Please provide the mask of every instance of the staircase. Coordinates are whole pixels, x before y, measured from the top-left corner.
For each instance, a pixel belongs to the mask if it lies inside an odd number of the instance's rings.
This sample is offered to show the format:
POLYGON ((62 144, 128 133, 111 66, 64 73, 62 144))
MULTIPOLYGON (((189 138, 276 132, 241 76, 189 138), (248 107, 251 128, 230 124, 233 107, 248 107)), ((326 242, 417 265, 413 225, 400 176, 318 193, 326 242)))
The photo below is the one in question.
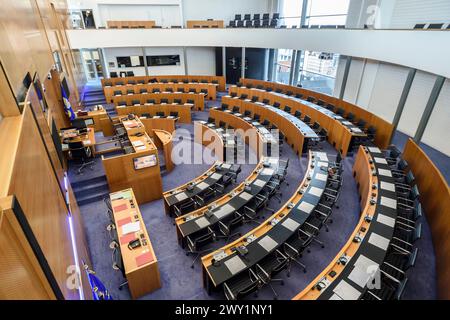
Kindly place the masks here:
POLYGON ((104 198, 109 196, 109 189, 105 174, 97 177, 92 178, 83 180, 78 182, 72 182, 71 184, 77 200, 78 205, 80 206, 101 200, 104 198))

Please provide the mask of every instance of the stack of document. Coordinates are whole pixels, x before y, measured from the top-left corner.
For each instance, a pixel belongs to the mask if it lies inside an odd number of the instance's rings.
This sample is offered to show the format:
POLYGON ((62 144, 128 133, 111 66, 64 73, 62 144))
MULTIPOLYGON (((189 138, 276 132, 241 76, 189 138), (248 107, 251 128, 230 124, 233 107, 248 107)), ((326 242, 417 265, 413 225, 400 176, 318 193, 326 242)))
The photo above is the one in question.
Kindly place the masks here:
POLYGON ((141 222, 138 221, 134 222, 128 223, 122 226, 122 234, 124 235, 137 232, 140 231, 140 223, 141 222))

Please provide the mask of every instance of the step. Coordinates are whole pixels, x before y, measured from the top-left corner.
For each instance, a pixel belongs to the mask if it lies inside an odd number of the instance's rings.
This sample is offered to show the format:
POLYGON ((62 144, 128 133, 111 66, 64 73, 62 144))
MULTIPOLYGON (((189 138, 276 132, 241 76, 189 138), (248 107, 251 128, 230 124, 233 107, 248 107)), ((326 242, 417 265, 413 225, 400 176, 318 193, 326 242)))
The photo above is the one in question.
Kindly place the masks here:
POLYGON ((81 187, 74 190, 75 195, 77 198, 81 198, 89 196, 92 194, 103 193, 109 193, 109 189, 108 184, 106 181, 99 181, 99 182, 92 184, 85 184, 81 189, 81 187))
MULTIPOLYGON (((104 193, 106 194, 95 194, 88 197, 78 198, 77 199, 77 204, 80 206, 103 200, 104 198, 109 196, 109 193, 104 193)), ((106 211, 106 208, 105 209, 106 211)))
POLYGON ((107 182, 106 177, 105 175, 101 175, 99 176, 83 180, 80 180, 75 182, 71 182, 72 190, 73 188, 74 192, 77 190, 83 189, 85 186, 90 185, 96 184, 98 183, 107 182))

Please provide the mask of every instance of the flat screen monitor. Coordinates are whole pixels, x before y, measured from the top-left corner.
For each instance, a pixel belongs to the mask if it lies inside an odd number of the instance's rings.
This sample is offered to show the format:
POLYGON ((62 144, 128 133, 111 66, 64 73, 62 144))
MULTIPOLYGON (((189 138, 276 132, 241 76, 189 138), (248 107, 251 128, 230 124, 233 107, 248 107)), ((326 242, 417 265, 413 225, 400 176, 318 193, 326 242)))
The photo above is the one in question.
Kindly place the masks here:
POLYGON ((157 165, 157 160, 156 155, 152 154, 153 155, 150 155, 139 157, 133 159, 134 163, 134 166, 135 170, 138 170, 155 166, 157 165))

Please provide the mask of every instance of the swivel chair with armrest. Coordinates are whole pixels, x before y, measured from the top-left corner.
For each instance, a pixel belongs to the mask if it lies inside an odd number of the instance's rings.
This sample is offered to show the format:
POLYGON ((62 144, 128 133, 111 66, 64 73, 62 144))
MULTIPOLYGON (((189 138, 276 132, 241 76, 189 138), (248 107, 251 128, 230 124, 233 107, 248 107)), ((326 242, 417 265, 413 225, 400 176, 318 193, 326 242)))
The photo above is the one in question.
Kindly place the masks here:
POLYGON ((71 157, 73 160, 81 162, 81 166, 77 169, 78 174, 82 174, 82 172, 85 167, 90 166, 90 169, 93 170, 93 165, 95 162, 94 160, 88 161, 92 156, 92 153, 90 148, 84 146, 83 142, 69 142, 68 145, 69 149, 69 153, 71 157))

